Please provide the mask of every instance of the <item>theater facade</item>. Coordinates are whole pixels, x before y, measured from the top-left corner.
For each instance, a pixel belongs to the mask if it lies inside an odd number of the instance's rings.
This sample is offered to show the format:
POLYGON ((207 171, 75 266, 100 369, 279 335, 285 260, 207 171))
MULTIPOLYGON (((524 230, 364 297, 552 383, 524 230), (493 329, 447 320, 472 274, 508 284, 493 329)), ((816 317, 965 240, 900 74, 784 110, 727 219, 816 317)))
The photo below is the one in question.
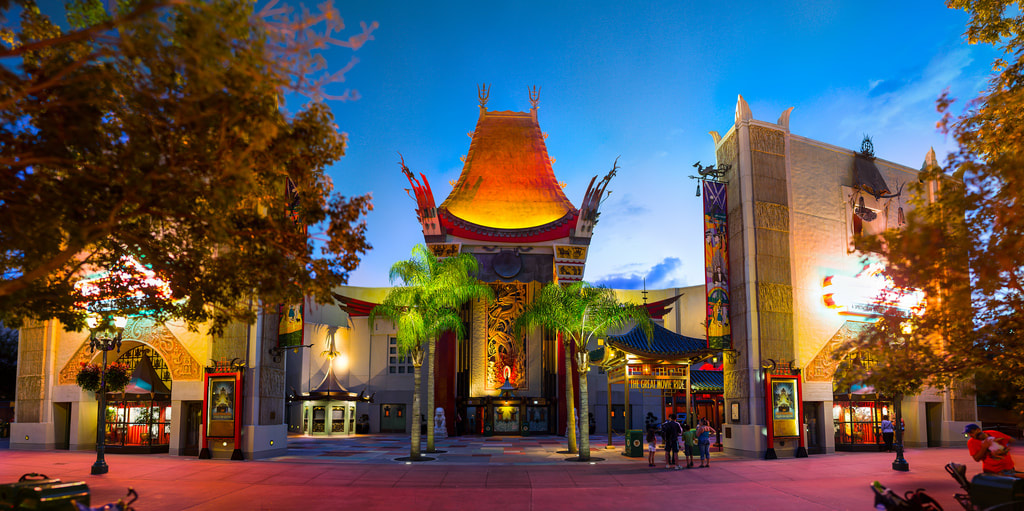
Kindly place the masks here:
MULTIPOLYGON (((651 375, 636 367, 638 384, 627 391, 622 372, 634 369, 595 362, 588 373, 592 416, 577 422, 597 434, 636 429, 675 413, 710 418, 726 453, 761 458, 770 450, 780 457, 879 447, 880 415, 892 412, 893 400, 868 388, 837 388, 832 384, 841 361, 832 357, 839 343, 870 325, 878 268, 861 264, 852 236, 900 227, 909 203, 904 184, 918 178, 918 170, 858 151, 837 147, 790 133, 788 110, 775 122, 756 120, 743 98, 738 98, 733 126, 712 136, 721 175, 712 191, 719 211, 683 221, 705 222, 704 246, 707 280, 691 287, 642 291, 616 290, 621 300, 647 304, 663 338, 687 347, 686 356, 671 357, 672 375, 686 374, 687 390, 658 380, 658 352, 644 352, 651 375)), ((496 300, 467 305, 462 312, 469 338, 442 337, 437 344, 435 406, 441 409, 445 436, 565 434, 567 369, 559 336, 539 330, 516 337, 510 325, 543 284, 583 280, 590 243, 614 243, 595 232, 600 204, 613 184, 618 165, 610 160, 584 190, 566 190, 556 178, 540 127, 538 91, 530 91, 530 111, 489 111, 487 89, 480 88, 478 116, 462 171, 447 197, 435 196, 427 172, 414 172, 416 161, 403 162, 400 170, 410 182, 410 220, 421 224, 422 240, 439 256, 470 252, 479 260, 480 278, 494 288, 496 300)), ((254 325, 233 325, 217 336, 143 318, 129 319, 121 352, 108 354, 135 369, 148 363, 166 389, 145 399, 110 396, 116 420, 108 428, 107 443, 181 455, 264 457, 284 454, 289 434, 319 436, 407 432, 435 425, 433 410, 411 418, 413 371, 411 360, 398 351, 395 326, 382 319, 368 325, 368 311, 383 300, 388 288, 337 288, 333 304, 306 302, 295 315, 275 304, 257 305, 258 319, 254 325), (296 335, 295 347, 281 348, 281 338, 296 335)), ((80 363, 99 361, 100 352, 89 352, 86 332, 65 332, 56 321, 29 324, 21 330, 16 408, 10 447, 17 449, 92 449, 96 442, 97 399, 74 384, 80 363)), ((968 391, 930 389, 902 400, 908 447, 963 444, 962 425, 976 420, 974 397, 968 391)), ((626 330, 590 349, 644 346, 626 330)), ((936 165, 934 153, 927 153, 923 165, 936 165)), ((689 194, 691 181, 676 183, 689 194)))

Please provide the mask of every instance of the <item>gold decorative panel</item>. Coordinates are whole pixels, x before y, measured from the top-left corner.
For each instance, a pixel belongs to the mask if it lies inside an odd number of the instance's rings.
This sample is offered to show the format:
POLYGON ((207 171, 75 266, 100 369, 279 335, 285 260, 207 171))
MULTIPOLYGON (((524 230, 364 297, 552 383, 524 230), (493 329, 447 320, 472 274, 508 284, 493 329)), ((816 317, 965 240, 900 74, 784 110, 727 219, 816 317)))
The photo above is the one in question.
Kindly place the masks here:
MULTIPOLYGON (((202 376, 201 368, 198 363, 181 343, 161 322, 148 318, 131 319, 123 332, 123 340, 140 342, 147 345, 156 350, 166 363, 174 381, 185 380, 199 381, 202 376)), ((59 373, 58 378, 58 384, 74 384, 76 376, 82 363, 87 363, 92 359, 94 354, 90 353, 87 341, 83 343, 59 373)))
POLYGON ((806 381, 830 382, 841 360, 833 359, 833 353, 844 343, 857 337, 867 323, 846 321, 834 335, 825 344, 804 370, 803 374, 806 381))
POLYGON ((766 311, 784 313, 793 313, 793 298, 792 287, 787 285, 768 282, 759 282, 757 286, 759 311, 766 311))
POLYGON ((725 142, 718 147, 716 157, 718 164, 732 164, 737 157, 738 149, 737 138, 734 131, 733 133, 729 135, 725 142))
POLYGON ((750 130, 751 146, 751 150, 781 156, 785 156, 785 141, 783 132, 766 128, 759 126, 751 126, 750 130))
POLYGON ((437 258, 446 258, 455 256, 459 254, 461 250, 461 244, 457 243, 446 243, 442 244, 429 244, 428 246, 437 258))
POLYGON ((779 204, 760 202, 755 202, 755 227, 779 231, 789 232, 789 207, 779 204))
POLYGON ((487 322, 486 329, 487 333, 485 383, 485 389, 498 389, 503 385, 505 378, 505 369, 509 367, 510 373, 509 379, 513 387, 526 390, 528 384, 526 356, 525 333, 522 339, 517 339, 513 331, 513 323, 521 314, 526 304, 532 302, 537 285, 517 282, 490 284, 495 293, 495 299, 486 305, 487 322))
POLYGON ((581 263, 585 262, 587 255, 587 246, 569 245, 556 245, 554 248, 556 261, 563 262, 576 262, 581 263))

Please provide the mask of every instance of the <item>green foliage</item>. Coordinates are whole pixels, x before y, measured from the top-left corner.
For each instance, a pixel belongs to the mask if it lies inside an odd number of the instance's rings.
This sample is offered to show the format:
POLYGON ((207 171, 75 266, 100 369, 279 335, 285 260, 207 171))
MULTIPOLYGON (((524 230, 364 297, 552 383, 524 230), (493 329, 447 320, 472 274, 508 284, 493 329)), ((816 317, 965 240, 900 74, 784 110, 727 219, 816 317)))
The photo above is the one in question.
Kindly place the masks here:
POLYGON ((888 387, 910 394, 925 384, 945 386, 959 379, 978 378, 986 382, 1001 382, 1003 394, 1016 397, 1018 409, 1024 406, 1018 398, 1024 389, 1024 327, 1021 312, 1024 308, 1024 217, 1020 212, 1024 182, 1024 17, 1022 2, 1005 0, 949 0, 946 5, 964 10, 971 16, 965 35, 970 43, 990 43, 1002 48, 1005 58, 993 63, 994 74, 982 95, 968 103, 962 115, 954 117, 950 110, 954 100, 944 94, 937 103, 944 116, 939 126, 959 143, 945 170, 936 166, 922 169, 921 181, 911 189, 915 207, 907 216, 907 224, 902 230, 886 232, 880 239, 857 241, 888 260, 887 273, 897 286, 924 289, 928 299, 922 314, 905 320, 890 314, 846 348, 857 350, 865 362, 857 372, 881 389, 888 387))
POLYGON ((178 316, 193 326, 212 320, 212 330, 219 330, 231 320, 255 318, 246 298, 255 296, 267 303, 293 303, 308 294, 327 302, 332 288, 344 283, 368 246, 362 216, 372 209, 369 196, 347 197, 336 194, 324 169, 344 155, 345 139, 326 104, 315 100, 293 115, 282 110, 282 95, 296 92, 324 98, 323 63, 316 50, 332 43, 355 49, 370 38, 376 23, 344 42, 329 33, 344 27, 329 3, 319 17, 272 6, 256 12, 250 0, 200 0, 120 2, 115 13, 106 12, 100 0, 74 0, 68 4, 69 32, 64 32, 26 0, 18 23, 4 27, 10 43, 0 53, 7 63, 0 71, 0 211, 0 318, 15 326, 25 319, 60 319, 70 330, 83 327, 82 297, 73 285, 82 275, 116 267, 123 254, 133 255, 171 284, 174 296, 166 299, 147 290, 127 301, 132 282, 109 282, 102 293, 124 311, 144 310, 161 317, 178 316), (294 183, 296 196, 286 198, 286 182, 294 183))
POLYGON ((448 331, 455 332, 459 339, 465 337, 465 328, 458 313, 463 304, 475 299, 493 299, 492 289, 475 278, 479 268, 475 257, 467 253, 439 260, 427 246, 418 243, 412 250, 412 258, 395 263, 390 270, 391 283, 401 282, 402 286, 391 289, 383 302, 370 312, 370 325, 378 316, 386 317, 397 325, 397 349, 403 354, 412 354, 415 365, 417 351, 422 350, 424 343, 448 331))
MULTIPOLYGON (((76 376, 76 384, 81 388, 87 391, 95 392, 99 392, 101 387, 101 377, 103 374, 102 367, 97 364, 82 363, 82 367, 76 376)), ((131 374, 127 366, 119 363, 113 363, 107 365, 105 384, 107 392, 118 392, 124 389, 130 380, 131 374)))
MULTIPOLYGON (((527 328, 540 326, 562 334, 567 366, 571 360, 578 371, 580 394, 580 417, 585 419, 589 414, 587 375, 589 368, 589 345, 593 339, 604 335, 610 330, 619 328, 633 321, 642 327, 648 340, 654 336, 646 307, 620 303, 611 289, 593 286, 583 281, 564 286, 552 282, 540 290, 533 303, 527 305, 520 317, 516 319, 515 328, 518 333, 527 328)), ((572 385, 566 384, 566 398, 570 452, 574 452, 576 415, 572 409, 574 401, 572 385)), ((590 459, 589 438, 586 425, 580 425, 579 458, 585 460, 590 459)), ((573 372, 567 369, 566 378, 573 372)))
MULTIPOLYGON (((459 340, 465 336, 465 329, 459 313, 462 306, 472 300, 494 298, 493 290, 477 279, 478 263, 473 254, 463 253, 439 260, 426 245, 419 244, 413 247, 412 258, 395 263, 390 270, 390 282, 400 281, 403 286, 390 289, 383 302, 370 311, 369 322, 371 330, 378 316, 387 318, 397 325, 397 346, 400 354, 410 354, 414 367, 414 389, 413 416, 415 425, 420 415, 420 391, 421 369, 425 352, 430 356, 427 396, 427 412, 433 409, 433 388, 435 349, 437 337, 447 332, 454 332, 459 340)), ((420 427, 413 427, 411 435, 411 458, 420 459, 420 427)), ((433 427, 428 427, 428 451, 433 451, 433 427)))
POLYGON ((543 288, 533 303, 528 305, 515 324, 517 329, 539 326, 555 331, 572 340, 577 354, 587 354, 590 341, 604 335, 610 330, 622 327, 632 320, 643 327, 648 339, 653 335, 646 309, 642 307, 618 302, 613 290, 602 287, 595 287, 585 282, 576 282, 564 287, 553 282, 543 288))

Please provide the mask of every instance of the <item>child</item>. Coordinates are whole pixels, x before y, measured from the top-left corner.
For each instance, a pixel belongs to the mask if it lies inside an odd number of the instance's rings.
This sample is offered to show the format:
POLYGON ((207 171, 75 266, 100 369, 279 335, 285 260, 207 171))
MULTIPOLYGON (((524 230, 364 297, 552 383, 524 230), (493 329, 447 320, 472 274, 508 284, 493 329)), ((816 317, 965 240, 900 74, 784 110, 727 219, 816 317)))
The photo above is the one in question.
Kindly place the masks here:
POLYGON ((646 439, 648 446, 648 458, 650 467, 654 467, 655 465, 654 461, 655 457, 657 439, 654 428, 648 428, 646 439))

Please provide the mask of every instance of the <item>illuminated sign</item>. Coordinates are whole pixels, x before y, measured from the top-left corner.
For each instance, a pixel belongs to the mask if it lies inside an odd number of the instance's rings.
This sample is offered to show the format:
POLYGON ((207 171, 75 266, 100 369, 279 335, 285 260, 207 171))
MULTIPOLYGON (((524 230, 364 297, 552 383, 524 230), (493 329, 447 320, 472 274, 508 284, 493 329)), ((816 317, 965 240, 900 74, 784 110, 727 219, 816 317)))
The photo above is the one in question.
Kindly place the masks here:
POLYGON ((650 389, 673 390, 685 390, 687 387, 685 379, 639 379, 631 378, 629 381, 630 388, 635 389, 650 389))
POLYGON ((119 268, 103 272, 89 278, 83 279, 75 283, 75 289, 82 300, 75 305, 93 311, 104 311, 106 305, 112 305, 115 300, 137 298, 144 298, 147 294, 162 299, 170 299, 173 294, 169 283, 158 277, 156 273, 131 256, 124 256, 119 261, 119 268), (112 294, 112 290, 123 286, 125 290, 112 294))
POLYGON ((874 263, 865 266, 863 270, 854 277, 835 275, 827 276, 823 283, 823 300, 828 307, 837 309, 840 314, 870 317, 894 313, 902 315, 920 314, 920 308, 924 301, 924 294, 921 290, 897 288, 889 277, 884 274, 882 264, 874 263))

